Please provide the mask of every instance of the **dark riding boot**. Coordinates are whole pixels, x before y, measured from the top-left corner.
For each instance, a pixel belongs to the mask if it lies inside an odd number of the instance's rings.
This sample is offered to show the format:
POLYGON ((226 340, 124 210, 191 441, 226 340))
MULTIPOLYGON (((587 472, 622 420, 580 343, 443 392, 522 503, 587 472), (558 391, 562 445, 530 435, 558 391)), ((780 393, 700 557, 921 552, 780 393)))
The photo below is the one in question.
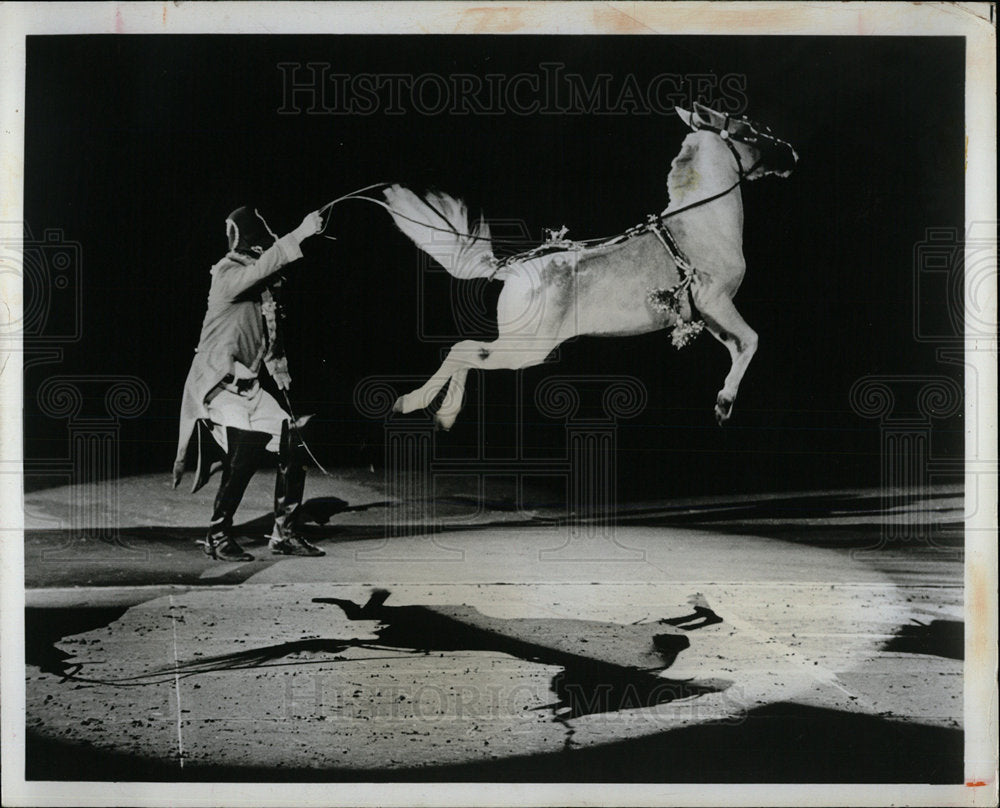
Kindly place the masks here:
POLYGON ((227 460, 223 467, 221 483, 215 501, 211 525, 204 543, 204 552, 216 560, 239 562, 253 560, 253 556, 243 550, 232 533, 233 518, 251 478, 258 468, 261 453, 272 436, 267 433, 251 431, 228 427, 226 431, 228 447, 227 460))
POLYGON ((285 555, 322 556, 326 553, 299 535, 296 529, 304 493, 307 455, 301 432, 302 426, 290 426, 289 421, 284 421, 282 429, 275 489, 274 516, 274 529, 268 545, 273 553, 285 555))

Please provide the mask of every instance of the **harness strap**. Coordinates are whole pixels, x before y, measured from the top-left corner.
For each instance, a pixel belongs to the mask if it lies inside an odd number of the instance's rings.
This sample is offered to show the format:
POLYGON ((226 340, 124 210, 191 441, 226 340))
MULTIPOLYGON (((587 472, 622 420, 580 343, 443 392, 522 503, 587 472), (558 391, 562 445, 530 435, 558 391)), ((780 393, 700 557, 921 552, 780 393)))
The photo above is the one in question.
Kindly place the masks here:
POLYGON ((681 250, 670 230, 665 226, 661 216, 649 215, 645 228, 656 236, 678 269, 681 276, 679 283, 668 289, 651 289, 646 300, 658 311, 673 313, 678 319, 673 328, 672 343, 678 349, 686 345, 702 331, 704 324, 698 316, 693 295, 692 285, 696 277, 696 270, 681 250), (684 322, 683 318, 682 299, 685 295, 690 309, 690 321, 684 322))
POLYGON ((692 275, 695 270, 680 248, 671 232, 665 226, 660 216, 651 213, 647 221, 649 230, 654 233, 668 254, 686 278, 692 275))

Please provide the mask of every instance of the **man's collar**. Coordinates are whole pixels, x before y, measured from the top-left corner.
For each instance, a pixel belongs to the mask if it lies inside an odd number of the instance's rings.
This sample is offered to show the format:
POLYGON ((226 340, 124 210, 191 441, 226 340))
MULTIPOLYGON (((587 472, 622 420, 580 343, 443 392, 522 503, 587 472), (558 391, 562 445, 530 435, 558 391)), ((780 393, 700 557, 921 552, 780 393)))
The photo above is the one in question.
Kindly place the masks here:
POLYGON ((256 259, 243 253, 236 251, 231 251, 225 256, 229 259, 242 265, 246 266, 254 263, 256 259))

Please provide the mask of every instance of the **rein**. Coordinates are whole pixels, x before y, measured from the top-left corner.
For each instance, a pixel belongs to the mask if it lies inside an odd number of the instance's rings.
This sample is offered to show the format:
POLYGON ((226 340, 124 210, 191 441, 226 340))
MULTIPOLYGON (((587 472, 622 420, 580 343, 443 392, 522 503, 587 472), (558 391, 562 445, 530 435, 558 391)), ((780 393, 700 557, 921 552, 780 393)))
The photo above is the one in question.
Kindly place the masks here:
MULTIPOLYGON (((718 200, 738 188, 761 163, 762 158, 753 164, 750 169, 744 170, 741 159, 727 132, 704 126, 717 132, 731 151, 737 167, 738 179, 724 190, 671 211, 649 215, 646 222, 635 226, 618 235, 571 241, 571 245, 583 247, 590 245, 615 244, 651 229, 654 221, 661 224, 665 220, 718 200)), ((432 230, 474 241, 492 241, 489 237, 458 233, 441 211, 421 196, 420 199, 431 212, 445 223, 446 227, 435 226, 402 214, 383 201, 364 195, 367 191, 390 187, 393 183, 381 182, 363 187, 335 199, 317 210, 325 219, 320 234, 324 233, 330 221, 329 211, 336 205, 353 200, 365 201, 380 206, 393 215, 432 230)), ((533 250, 507 257, 500 262, 501 266, 512 262, 521 256, 530 254, 533 250)), ((545 248, 549 244, 544 244, 536 249, 545 248)))
POLYGON ((725 130, 721 130, 720 136, 729 149, 735 161, 738 175, 737 180, 728 187, 717 193, 670 211, 648 215, 646 222, 632 227, 617 236, 601 239, 590 239, 573 242, 580 245, 595 244, 617 244, 646 232, 653 232, 676 263, 683 268, 693 271, 693 267, 683 254, 669 230, 664 225, 665 220, 708 204, 728 195, 742 184, 746 179, 762 162, 762 158, 758 159, 749 169, 744 170, 739 154, 725 130))

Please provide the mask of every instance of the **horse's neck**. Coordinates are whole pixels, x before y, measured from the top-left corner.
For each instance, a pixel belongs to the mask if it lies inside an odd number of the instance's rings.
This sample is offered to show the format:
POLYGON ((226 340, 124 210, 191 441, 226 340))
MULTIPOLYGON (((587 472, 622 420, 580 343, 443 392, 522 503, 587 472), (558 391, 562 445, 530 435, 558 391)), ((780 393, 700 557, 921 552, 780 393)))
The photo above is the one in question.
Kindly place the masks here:
POLYGON ((739 179, 736 161, 731 152, 716 134, 705 131, 690 133, 682 143, 682 148, 672 162, 667 181, 670 202, 666 212, 671 212, 708 198, 733 186, 739 179))
POLYGON ((667 182, 671 202, 664 213, 668 214, 696 205, 667 219, 666 223, 696 266, 708 268, 740 265, 742 261, 743 210, 740 189, 736 187, 722 197, 704 205, 697 206, 698 202, 725 191, 738 182, 739 177, 733 156, 718 136, 708 132, 695 132, 686 138, 678 155, 673 162, 667 182))

